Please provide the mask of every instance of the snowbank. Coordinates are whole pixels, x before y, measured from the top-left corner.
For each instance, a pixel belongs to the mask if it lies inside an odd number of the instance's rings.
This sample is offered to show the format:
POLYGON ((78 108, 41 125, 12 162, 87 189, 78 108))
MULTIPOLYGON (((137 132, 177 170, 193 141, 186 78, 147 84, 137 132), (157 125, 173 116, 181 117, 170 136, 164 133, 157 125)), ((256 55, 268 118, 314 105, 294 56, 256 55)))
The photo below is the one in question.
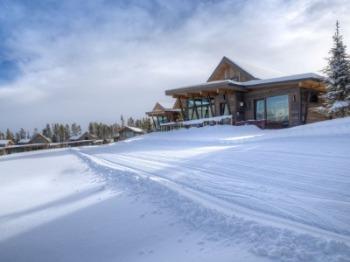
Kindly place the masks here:
MULTIPOLYGON (((217 126, 176 130, 165 133, 155 133, 105 146, 74 149, 6 157, 0 160, 0 169, 6 173, 1 184, 0 207, 6 220, 0 218, 0 229, 8 229, 0 248, 0 256, 10 254, 11 246, 26 245, 27 242, 17 242, 23 232, 19 228, 40 227, 39 218, 46 223, 38 214, 46 215, 46 208, 37 212, 36 205, 43 205, 36 196, 30 201, 21 203, 23 196, 14 192, 21 192, 25 195, 52 189, 54 183, 49 182, 40 187, 35 186, 40 180, 63 179, 72 185, 78 184, 87 188, 86 195, 91 196, 95 189, 109 204, 104 208, 97 202, 85 200, 85 194, 78 198, 85 202, 64 211, 53 205, 55 212, 50 211, 48 217, 62 216, 85 209, 115 217, 114 212, 126 214, 116 222, 108 221, 109 227, 96 231, 100 237, 88 236, 94 248, 101 237, 108 237, 116 246, 116 250, 111 251, 111 260, 130 261, 194 261, 215 260, 215 250, 221 250, 217 261, 230 261, 234 258, 243 261, 262 261, 266 260, 291 261, 348 261, 350 257, 350 117, 281 130, 261 130, 253 126, 217 126), (142 216, 131 208, 139 209, 143 212, 157 212, 144 224, 134 217, 142 216), (129 244, 137 243, 138 252, 116 244, 122 238, 128 238, 129 244), (19 213, 29 208, 35 211, 13 217, 8 214, 19 213), (178 238, 186 242, 190 252, 186 252, 186 248, 179 246, 178 238), (23 180, 23 174, 27 174, 25 182, 16 189, 16 181, 23 180), (117 236, 122 227, 127 227, 130 232, 117 236), (18 195, 9 204, 8 195, 18 195), (143 242, 137 237, 140 233, 147 241, 143 242), (33 167, 34 163, 42 163, 41 168, 33 167), (116 236, 109 235, 104 230, 115 232, 116 236), (116 209, 112 208, 112 201, 118 203, 116 209), (12 187, 7 183, 12 174, 12 187), (149 226, 159 223, 160 228, 149 226), (29 164, 31 172, 25 171, 29 164), (104 209, 110 207, 112 214, 104 209)), ((62 238, 72 229, 82 235, 81 229, 67 226, 62 238)), ((44 193, 54 202, 63 195, 44 193)), ((97 228, 104 222, 101 217, 90 224, 97 228)), ((77 215, 68 225, 76 225, 83 216, 77 215)), ((102 248, 96 248, 94 252, 108 252, 102 248)), ((63 192, 72 192, 69 185, 63 192)), ((43 238, 47 237, 45 231, 40 233, 43 238)), ((76 250, 62 250, 76 254, 76 250)), ((109 261, 106 257, 101 255, 102 260, 109 261)), ((79 242, 80 249, 85 247, 79 242)))

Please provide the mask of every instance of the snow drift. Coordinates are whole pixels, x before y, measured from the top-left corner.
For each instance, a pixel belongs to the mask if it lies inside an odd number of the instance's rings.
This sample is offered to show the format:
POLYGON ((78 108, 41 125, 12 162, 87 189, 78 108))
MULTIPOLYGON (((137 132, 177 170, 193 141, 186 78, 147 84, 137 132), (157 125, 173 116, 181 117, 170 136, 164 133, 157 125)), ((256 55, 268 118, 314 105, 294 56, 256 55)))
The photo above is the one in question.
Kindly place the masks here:
MULTIPOLYGON (((31 230, 38 229, 60 218, 76 215, 59 239, 66 239, 69 230, 79 232, 79 221, 87 218, 77 215, 84 210, 89 209, 115 216, 114 212, 123 213, 124 223, 110 223, 107 230, 113 232, 126 225, 130 226, 130 232, 120 235, 107 235, 114 245, 108 244, 109 257, 104 256, 105 248, 95 248, 95 260, 104 261, 119 259, 118 261, 165 261, 185 260, 230 261, 234 258, 249 261, 277 260, 282 261, 349 261, 350 254, 350 117, 282 130, 261 130, 253 126, 219 126, 178 130, 165 133, 155 133, 105 146, 40 152, 3 157, 0 161, 0 233, 0 256, 7 259, 13 254, 13 246, 29 246, 25 255, 36 261, 40 260, 32 251, 38 248, 35 242, 27 243, 32 237, 31 230), (149 225, 159 222, 159 228, 140 225, 133 220, 138 215, 135 209, 146 210, 155 209, 154 217, 148 219, 149 225), (115 244, 127 238, 141 246, 152 246, 149 251, 142 250, 137 252, 115 244), (151 237, 152 234, 167 235, 167 245, 160 248, 159 237, 151 237), (140 243, 137 239, 139 234, 144 234, 148 241, 140 243), (188 241, 186 247, 178 247, 179 239, 188 241), (108 201, 109 205, 103 208, 99 203, 108 201), (134 203, 142 200, 142 205, 134 203), (123 204, 118 205, 121 198, 123 204), (131 229, 134 222, 135 230, 131 229)), ((65 261, 72 260, 80 249, 86 247, 78 235, 71 240, 80 248, 56 251, 57 257, 65 253, 65 261)), ((106 235, 100 232, 96 238, 91 237, 91 245, 95 247, 106 235)), ((97 227, 104 222, 101 217, 91 224, 97 227)), ((43 240, 53 238, 40 231, 43 240)), ((85 259, 94 261, 90 255, 85 259)), ((22 260, 18 254, 16 261, 22 260)), ((52 248, 48 243, 45 248, 52 248)), ((49 259, 45 255, 42 260, 49 259)))

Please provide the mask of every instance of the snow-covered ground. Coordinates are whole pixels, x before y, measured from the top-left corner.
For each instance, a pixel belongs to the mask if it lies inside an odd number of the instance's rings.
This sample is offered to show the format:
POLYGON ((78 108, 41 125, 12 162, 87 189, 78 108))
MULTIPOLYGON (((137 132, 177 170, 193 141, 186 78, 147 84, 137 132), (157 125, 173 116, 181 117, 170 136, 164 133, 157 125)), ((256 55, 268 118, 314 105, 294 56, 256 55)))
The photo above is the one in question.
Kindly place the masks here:
POLYGON ((261 130, 253 126, 220 126, 186 129, 169 132, 151 134, 105 146, 65 149, 18 154, 0 158, 0 261, 197 261, 350 261, 350 118, 345 118, 281 130, 261 130))

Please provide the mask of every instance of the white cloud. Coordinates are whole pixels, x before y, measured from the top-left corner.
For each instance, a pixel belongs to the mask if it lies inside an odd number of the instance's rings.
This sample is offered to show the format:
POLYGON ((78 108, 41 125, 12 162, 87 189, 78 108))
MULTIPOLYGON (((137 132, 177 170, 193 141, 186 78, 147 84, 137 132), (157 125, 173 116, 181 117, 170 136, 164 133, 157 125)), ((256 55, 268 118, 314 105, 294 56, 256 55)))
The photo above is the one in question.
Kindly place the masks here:
MULTIPOLYGON (((48 14, 43 19, 44 23, 25 23, 29 13, 24 11, 15 11, 22 22, 18 27, 10 42, 17 58, 30 59, 21 64, 22 74, 17 81, 0 87, 0 112, 12 112, 1 117, 0 129, 26 127, 42 127, 45 123, 58 121, 87 123, 94 120, 110 122, 119 121, 120 114, 139 117, 152 108, 156 101, 172 101, 164 96, 164 90, 180 86, 204 82, 221 58, 226 55, 259 77, 268 77, 313 71, 318 72, 324 65, 324 60, 331 45, 331 37, 333 33, 335 20, 339 18, 346 43, 350 44, 350 19, 346 12, 350 7, 350 3, 346 1, 274 1, 241 2, 226 1, 184 6, 159 2, 161 12, 154 11, 150 6, 107 7, 99 2, 89 5, 84 14, 72 12, 74 5, 67 3, 67 18, 64 13, 57 22, 57 16, 48 14)), ((37 13, 39 19, 43 13, 37 13)))

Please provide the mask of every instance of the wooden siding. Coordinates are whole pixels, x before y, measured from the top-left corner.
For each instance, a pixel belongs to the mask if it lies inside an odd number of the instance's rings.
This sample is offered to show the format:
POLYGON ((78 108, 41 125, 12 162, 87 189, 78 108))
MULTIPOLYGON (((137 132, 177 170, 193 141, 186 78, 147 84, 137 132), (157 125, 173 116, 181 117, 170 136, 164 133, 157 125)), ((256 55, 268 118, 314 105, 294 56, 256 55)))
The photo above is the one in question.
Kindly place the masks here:
POLYGON ((255 100, 262 99, 273 96, 288 95, 289 99, 289 126, 295 126, 301 124, 300 113, 300 89, 296 83, 292 85, 287 85, 275 87, 253 90, 249 92, 244 94, 245 111, 244 115, 246 120, 251 120, 255 119, 254 112, 255 100))
POLYGON ((242 82, 252 80, 253 78, 249 76, 249 75, 242 71, 238 68, 236 68, 233 66, 227 63, 224 63, 218 67, 214 72, 210 79, 209 78, 208 82, 213 81, 222 80, 231 79, 242 82))
POLYGON ((322 97, 324 93, 322 92, 317 92, 303 88, 300 89, 301 103, 301 118, 303 123, 312 123, 320 121, 323 121, 328 119, 328 117, 321 113, 316 109, 321 106, 322 106, 323 102, 324 102, 322 97), (317 101, 313 101, 312 95, 317 97, 317 101))

